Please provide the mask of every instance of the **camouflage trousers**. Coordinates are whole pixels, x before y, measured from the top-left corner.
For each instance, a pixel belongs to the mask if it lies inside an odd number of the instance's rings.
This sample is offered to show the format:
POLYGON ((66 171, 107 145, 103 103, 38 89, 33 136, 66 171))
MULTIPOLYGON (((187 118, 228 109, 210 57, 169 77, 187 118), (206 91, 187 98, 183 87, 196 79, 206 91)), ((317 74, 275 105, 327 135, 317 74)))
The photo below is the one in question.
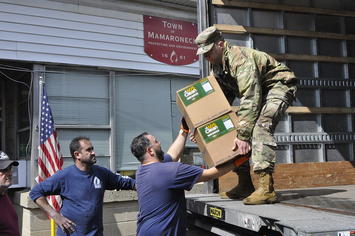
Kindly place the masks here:
POLYGON ((286 110, 293 100, 296 92, 296 85, 284 85, 280 83, 279 85, 274 88, 270 90, 264 102, 259 116, 253 130, 252 139, 252 153, 251 157, 253 164, 253 170, 256 171, 265 170, 269 172, 273 172, 276 160, 276 154, 275 150, 277 145, 274 136, 275 127, 285 113, 286 110))

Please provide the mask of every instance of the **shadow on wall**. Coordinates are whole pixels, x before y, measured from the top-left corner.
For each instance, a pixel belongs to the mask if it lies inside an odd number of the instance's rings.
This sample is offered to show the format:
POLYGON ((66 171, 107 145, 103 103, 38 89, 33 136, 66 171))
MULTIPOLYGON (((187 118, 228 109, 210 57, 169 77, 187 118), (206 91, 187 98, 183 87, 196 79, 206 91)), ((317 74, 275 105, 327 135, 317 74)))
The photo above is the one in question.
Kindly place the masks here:
POLYGON ((138 208, 138 204, 136 200, 131 200, 129 201, 119 201, 108 203, 104 203, 103 212, 104 235, 127 236, 136 236, 137 220, 138 208))

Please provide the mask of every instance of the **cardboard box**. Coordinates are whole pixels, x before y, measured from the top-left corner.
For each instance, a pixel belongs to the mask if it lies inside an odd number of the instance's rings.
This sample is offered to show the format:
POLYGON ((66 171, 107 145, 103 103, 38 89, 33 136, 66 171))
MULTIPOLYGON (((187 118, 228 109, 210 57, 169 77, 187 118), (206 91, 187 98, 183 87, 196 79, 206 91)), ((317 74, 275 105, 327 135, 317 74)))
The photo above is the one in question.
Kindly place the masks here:
POLYGON ((235 158, 239 154, 239 150, 233 151, 233 142, 237 134, 236 129, 238 118, 234 112, 230 112, 226 114, 221 116, 216 119, 205 124, 197 128, 195 132, 195 135, 198 146, 205 160, 209 167, 217 166, 222 164, 230 160, 235 158))
POLYGON ((204 124, 218 117, 231 111, 231 107, 217 81, 213 76, 208 76, 210 77, 203 78, 195 82, 180 90, 176 94, 176 102, 179 109, 182 113, 190 129, 195 128, 204 124))

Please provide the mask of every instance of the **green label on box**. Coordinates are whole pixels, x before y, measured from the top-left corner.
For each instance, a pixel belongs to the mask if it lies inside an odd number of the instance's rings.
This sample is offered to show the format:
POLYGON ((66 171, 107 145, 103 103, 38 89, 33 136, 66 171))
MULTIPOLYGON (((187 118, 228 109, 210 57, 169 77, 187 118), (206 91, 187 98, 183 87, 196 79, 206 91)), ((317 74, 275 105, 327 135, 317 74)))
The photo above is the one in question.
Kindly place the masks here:
POLYGON ((214 90, 209 81, 207 78, 203 78, 191 86, 185 89, 178 92, 178 96, 180 97, 183 102, 185 106, 187 106, 195 102, 209 94, 213 92, 214 90))
POLYGON ((207 143, 208 143, 234 130, 235 130, 234 124, 233 123, 229 115, 225 115, 199 128, 199 130, 206 144, 207 143))

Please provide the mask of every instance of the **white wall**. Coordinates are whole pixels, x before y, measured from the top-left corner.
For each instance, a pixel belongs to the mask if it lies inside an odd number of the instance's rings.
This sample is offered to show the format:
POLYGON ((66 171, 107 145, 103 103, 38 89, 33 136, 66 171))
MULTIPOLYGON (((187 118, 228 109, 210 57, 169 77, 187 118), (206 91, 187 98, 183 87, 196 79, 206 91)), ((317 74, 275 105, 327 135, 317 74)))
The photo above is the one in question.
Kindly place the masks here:
POLYGON ((96 1, 84 0, 84 6, 76 1, 64 1, 60 2, 45 0, 0 0, 0 59, 40 62, 60 63, 74 65, 92 66, 133 70, 154 71, 192 75, 199 75, 199 62, 184 66, 174 66, 161 63, 152 59, 144 53, 143 28, 143 14, 150 14, 175 19, 194 21, 192 16, 196 13, 165 7, 158 8, 154 5, 145 5, 141 2, 134 5, 134 1, 96 1))

